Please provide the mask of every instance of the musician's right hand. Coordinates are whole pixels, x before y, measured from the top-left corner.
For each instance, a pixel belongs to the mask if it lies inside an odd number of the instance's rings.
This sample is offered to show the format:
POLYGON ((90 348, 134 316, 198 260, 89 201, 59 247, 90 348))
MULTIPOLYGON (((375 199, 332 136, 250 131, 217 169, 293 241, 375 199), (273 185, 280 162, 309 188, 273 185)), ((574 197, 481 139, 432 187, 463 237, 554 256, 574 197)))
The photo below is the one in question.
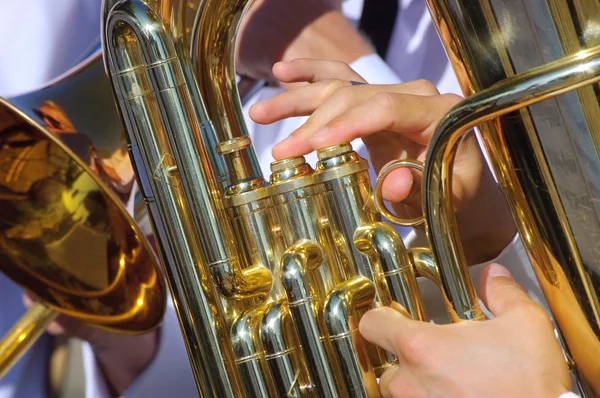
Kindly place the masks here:
POLYGON ((379 380, 383 397, 504 398, 508 397, 557 398, 571 389, 571 382, 567 366, 555 336, 551 322, 542 308, 529 298, 519 285, 513 280, 506 268, 493 263, 481 273, 481 287, 482 297, 487 307, 496 317, 487 321, 439 325, 415 321, 388 307, 383 307, 369 311, 362 318, 359 325, 361 334, 369 341, 393 353, 398 357, 399 365, 386 371, 379 380))
MULTIPOLYGON (((354 85, 351 81, 365 81, 345 63, 319 60, 300 59, 295 61, 276 64, 273 69, 274 75, 281 81, 287 83, 306 82, 310 84, 287 91, 255 105, 250 109, 250 116, 256 123, 267 124, 289 117, 310 115, 309 120, 273 149, 273 156, 277 159, 304 155, 321 148, 361 138, 365 144, 375 171, 379 172, 384 165, 393 160, 405 158, 424 160, 428 144, 439 120, 462 99, 455 95, 441 95, 431 83, 419 81, 393 85, 354 85)), ((509 209, 486 163, 475 136, 471 134, 460 144, 455 164, 453 186, 459 228, 468 261, 473 264, 492 260, 512 240, 516 232, 509 209)), ((400 169, 392 172, 383 184, 383 197, 395 204, 394 208, 399 215, 412 217, 421 212, 420 181, 407 169, 400 169)))

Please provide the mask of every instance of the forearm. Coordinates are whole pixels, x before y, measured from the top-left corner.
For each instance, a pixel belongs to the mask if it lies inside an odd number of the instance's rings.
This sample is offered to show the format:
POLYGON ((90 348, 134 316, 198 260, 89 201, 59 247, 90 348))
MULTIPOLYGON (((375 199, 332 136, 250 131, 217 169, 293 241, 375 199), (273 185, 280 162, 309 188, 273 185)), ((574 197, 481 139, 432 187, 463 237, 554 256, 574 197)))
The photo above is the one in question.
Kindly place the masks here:
POLYGON ((110 391, 113 397, 121 396, 133 383, 145 369, 153 360, 157 351, 159 335, 158 331, 139 336, 126 336, 114 335, 113 342, 103 342, 103 344, 90 344, 95 356, 96 361, 110 391))
POLYGON ((331 11, 324 14, 305 27, 295 39, 290 44, 282 55, 282 61, 287 61, 299 58, 309 58, 342 61, 349 64, 366 55, 372 54, 374 51, 342 14, 340 11, 331 11))

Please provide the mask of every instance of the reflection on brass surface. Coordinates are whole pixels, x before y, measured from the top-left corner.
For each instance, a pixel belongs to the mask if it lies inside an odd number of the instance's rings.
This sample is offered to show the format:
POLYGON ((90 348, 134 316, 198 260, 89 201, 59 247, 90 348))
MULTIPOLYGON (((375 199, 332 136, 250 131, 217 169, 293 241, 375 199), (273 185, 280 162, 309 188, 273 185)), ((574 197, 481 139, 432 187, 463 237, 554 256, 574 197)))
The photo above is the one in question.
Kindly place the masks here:
POLYGON ((450 289, 449 299, 458 318, 467 319, 476 318, 481 314, 468 276, 454 221, 451 188, 451 172, 456 144, 469 129, 478 126, 492 167, 512 209, 517 226, 547 300, 558 323, 570 357, 574 360, 583 394, 591 396, 600 395, 600 307, 600 151, 600 106, 597 83, 600 79, 600 41, 597 34, 600 23, 600 3, 593 1, 538 0, 534 1, 492 0, 473 2, 458 0, 428 0, 432 14, 466 96, 471 96, 447 115, 433 137, 424 170, 425 214, 430 242, 446 286, 461 286, 461 289, 450 289))
POLYGON ((101 53, 96 53, 87 60, 51 82, 39 90, 7 99, 14 105, 62 141, 114 191, 125 204, 131 198, 134 175, 127 151, 127 143, 110 88, 110 84, 103 68, 101 53))
POLYGON ((426 248, 411 256, 394 229, 382 223, 368 175, 368 164, 346 143, 317 151, 319 162, 314 170, 302 157, 272 163, 269 181, 262 176, 253 145, 246 133, 235 83, 233 63, 235 35, 248 0, 204 0, 198 10, 191 39, 187 37, 188 8, 184 0, 103 1, 103 40, 107 68, 128 141, 130 154, 165 267, 200 395, 209 397, 314 397, 380 397, 377 377, 398 362, 394 355, 365 342, 356 328, 362 315, 371 308, 401 302, 413 319, 426 320, 416 280, 418 272, 442 284, 426 248))
MULTIPOLYGON (((40 299, 43 304, 59 312, 108 330, 124 333, 140 333, 152 330, 161 322, 166 303, 166 290, 153 253, 142 235, 118 200, 80 160, 57 139, 4 100, 0 99, 0 271, 40 299)), ((8 360, 2 356, 0 362, 8 360)))

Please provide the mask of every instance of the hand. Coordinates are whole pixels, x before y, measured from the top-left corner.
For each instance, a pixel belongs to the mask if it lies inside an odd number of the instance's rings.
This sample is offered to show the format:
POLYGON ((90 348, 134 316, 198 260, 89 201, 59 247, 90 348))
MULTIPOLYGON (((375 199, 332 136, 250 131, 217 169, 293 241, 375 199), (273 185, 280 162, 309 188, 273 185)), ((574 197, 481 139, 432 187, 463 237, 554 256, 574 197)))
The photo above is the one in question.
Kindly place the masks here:
MULTIPOLYGON (((299 59, 291 62, 279 63, 273 67, 273 73, 282 83, 305 82, 311 83, 288 91, 256 104, 250 110, 250 116, 256 123, 267 124, 289 117, 310 115, 309 120, 273 149, 273 156, 277 159, 304 155, 317 149, 361 138, 365 144, 375 171, 379 172, 384 165, 393 160, 408 158, 424 161, 428 144, 440 118, 462 99, 455 95, 441 95, 430 82, 418 81, 393 85, 351 85, 350 81, 365 81, 347 65, 340 62, 299 59)), ((483 262, 495 257, 510 242, 516 232, 509 209, 486 163, 475 136, 471 134, 460 144, 454 168, 453 190, 459 229, 468 261, 472 264, 483 262)), ((400 216, 413 217, 421 213, 420 178, 415 178, 408 169, 400 169, 390 173, 383 185, 383 197, 394 204, 394 209, 400 216)))
POLYGON ((341 0, 255 0, 244 17, 240 27, 236 49, 236 69, 238 74, 258 80, 274 81, 271 69, 274 62, 306 57, 339 60, 350 63, 364 55, 371 54, 373 51, 341 13, 341 0))
MULTIPOLYGON (((93 350, 106 379, 116 396, 121 396, 124 392, 153 360, 158 348, 158 332, 154 331, 146 334, 136 336, 122 335, 101 330, 88 325, 66 316, 61 315, 48 327, 47 332, 54 336, 61 336, 80 339, 89 343, 93 350)), ((30 296, 24 295, 24 305, 30 309, 34 302, 30 296)))
POLYGON ((365 339, 397 355, 400 365, 387 370, 379 380, 383 397, 433 397, 456 398, 484 397, 488 398, 505 397, 555 398, 571 389, 571 382, 566 363, 554 334, 552 324, 543 309, 531 300, 510 275, 509 271, 500 265, 494 264, 487 267, 481 275, 481 285, 482 298, 488 308, 495 316, 493 320, 445 325, 438 325, 414 321, 387 307, 371 310, 362 317, 359 328, 365 339))

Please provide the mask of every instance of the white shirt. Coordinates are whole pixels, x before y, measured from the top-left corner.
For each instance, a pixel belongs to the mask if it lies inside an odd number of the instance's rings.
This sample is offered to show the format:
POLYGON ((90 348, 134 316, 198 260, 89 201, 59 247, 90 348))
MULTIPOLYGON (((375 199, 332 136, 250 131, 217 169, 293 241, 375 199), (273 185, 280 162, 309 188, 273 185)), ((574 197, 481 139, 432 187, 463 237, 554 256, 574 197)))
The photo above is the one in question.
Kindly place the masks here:
MULTIPOLYGON (((74 66, 99 43, 99 0, 68 1, 28 0, 27 18, 17 17, 23 8, 17 1, 1 0, 0 27, 0 95, 8 97, 34 90, 74 66)), ((363 57, 351 66, 369 82, 387 84, 420 79, 431 80, 442 93, 460 93, 449 64, 422 0, 401 0, 401 9, 386 63, 375 55, 363 57)), ((123 396, 130 398, 195 397, 197 392, 175 313, 170 303, 160 334, 159 350, 155 359, 123 396)), ((0 398, 45 398, 45 385, 50 339, 44 335, 0 383, 0 398)), ((300 125, 305 118, 287 120, 268 126, 259 126, 247 121, 265 175, 269 175, 270 148, 300 125)), ((507 266, 517 280, 535 300, 546 305, 520 242, 517 238, 495 261, 507 266)), ((4 334, 24 312, 22 301, 23 291, 0 273, 0 302, 4 306, 0 312, 0 334, 4 334)), ((88 345, 84 345, 86 392, 88 398, 109 397, 104 380, 96 364, 93 353, 88 345)), ((436 289, 425 281, 420 281, 426 308, 433 321, 445 322, 446 316, 436 289)), ((350 19, 359 20, 362 0, 349 0, 344 3, 344 12, 350 19)), ((250 103, 273 96, 277 89, 263 89, 250 103)), ((352 143, 360 155, 367 156, 361 141, 352 143)), ((476 279, 483 266, 470 267, 470 274, 476 279)), ((316 158, 312 155, 307 159, 314 164, 316 158)))

